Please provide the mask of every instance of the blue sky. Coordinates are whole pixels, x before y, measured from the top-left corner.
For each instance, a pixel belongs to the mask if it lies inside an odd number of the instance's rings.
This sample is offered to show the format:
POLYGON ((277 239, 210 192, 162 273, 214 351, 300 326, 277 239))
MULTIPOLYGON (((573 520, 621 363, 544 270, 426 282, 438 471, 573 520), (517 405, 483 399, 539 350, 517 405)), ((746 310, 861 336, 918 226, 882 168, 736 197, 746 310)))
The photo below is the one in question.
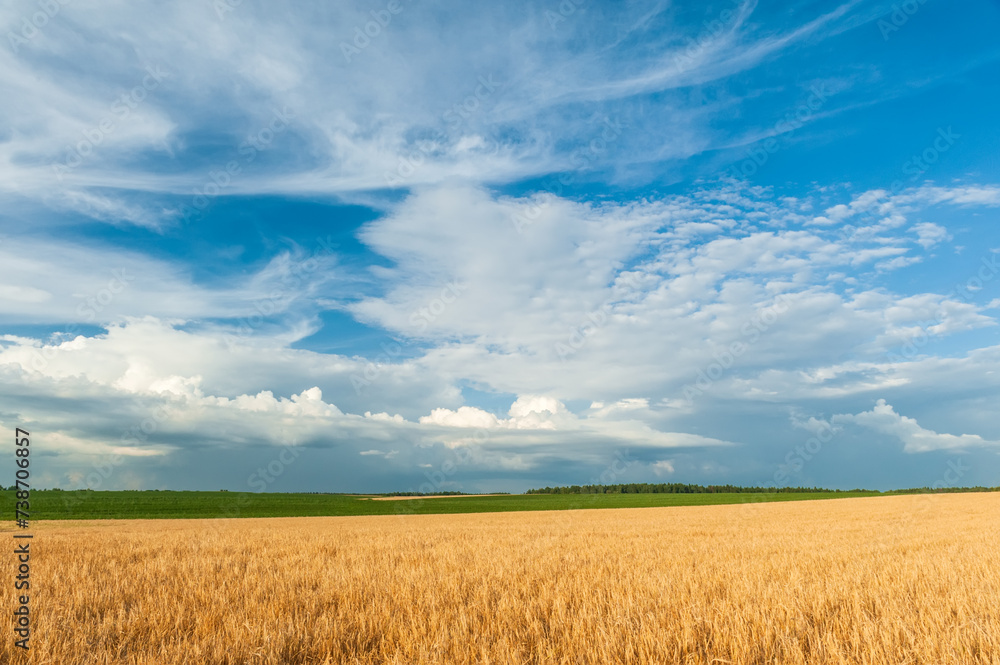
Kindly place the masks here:
POLYGON ((0 10, 6 44, 0 51, 0 170, 0 423, 34 431, 39 451, 34 477, 39 486, 293 491, 502 490, 604 481, 819 485, 833 488, 998 484, 1000 357, 1000 134, 997 130, 1000 2, 875 2, 600 3, 595 0, 475 4, 408 1, 281 6, 261 2, 42 4, 19 0, 0 10))

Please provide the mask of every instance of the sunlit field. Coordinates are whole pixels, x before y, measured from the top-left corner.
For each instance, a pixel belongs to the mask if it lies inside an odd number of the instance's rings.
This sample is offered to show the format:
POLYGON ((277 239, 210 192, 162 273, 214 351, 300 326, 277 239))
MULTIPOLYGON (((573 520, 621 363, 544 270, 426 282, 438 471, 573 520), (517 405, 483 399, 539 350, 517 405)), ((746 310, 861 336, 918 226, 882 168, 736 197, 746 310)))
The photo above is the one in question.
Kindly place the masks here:
MULTIPOLYGON (((1000 663, 1000 495, 994 494, 900 496, 763 504, 515 513, 210 520, 156 520, 37 523, 32 548, 32 630, 30 661, 14 647, 12 634, 0 642, 0 662, 69 665, 87 663, 155 664, 442 663, 782 663, 894 665, 1000 663)), ((10 618, 14 600, 8 589, 3 612, 10 618)), ((13 556, 7 556, 8 579, 13 579, 13 556)))

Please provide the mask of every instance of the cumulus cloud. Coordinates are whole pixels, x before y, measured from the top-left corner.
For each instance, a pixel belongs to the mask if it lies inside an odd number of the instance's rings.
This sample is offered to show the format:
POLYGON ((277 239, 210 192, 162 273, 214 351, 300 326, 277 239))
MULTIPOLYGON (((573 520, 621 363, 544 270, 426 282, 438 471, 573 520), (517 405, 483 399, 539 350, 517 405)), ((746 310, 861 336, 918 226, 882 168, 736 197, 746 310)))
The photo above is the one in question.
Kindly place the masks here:
MULTIPOLYGON (((527 437, 522 440, 533 443, 542 440, 554 440, 552 436, 561 436, 563 441, 572 440, 575 444, 593 440, 617 441, 620 446, 643 448, 698 447, 708 446, 732 445, 728 442, 692 434, 659 431, 640 419, 629 419, 611 410, 595 411, 581 417, 570 412, 561 401, 547 396, 525 395, 520 397, 510 406, 508 418, 501 419, 480 409, 464 406, 455 411, 447 409, 436 409, 428 416, 420 418, 420 424, 441 426, 449 428, 478 428, 478 432, 471 437, 452 439, 451 445, 467 445, 477 440, 485 440, 499 433, 510 433, 520 431, 533 432, 542 438, 527 437)), ((518 438, 506 437, 513 442, 518 438)))
MULTIPOLYGON (((394 260, 388 293, 348 306, 359 319, 411 337, 444 340, 423 361, 448 375, 484 383, 503 392, 553 394, 572 399, 603 398, 613 402, 642 395, 665 401, 678 396, 735 343, 739 359, 721 380, 745 379, 755 371, 828 362, 833 364, 846 349, 863 349, 873 361, 907 343, 915 334, 941 336, 996 324, 974 304, 935 294, 912 296, 856 288, 858 271, 886 272, 921 261, 910 242, 888 226, 878 235, 845 234, 842 229, 818 230, 801 210, 734 187, 713 188, 694 195, 630 204, 578 204, 550 196, 521 199, 494 197, 475 187, 445 187, 416 193, 383 218, 367 226, 362 234, 369 246, 394 260), (759 319, 780 297, 790 313, 764 326, 759 319), (685 350, 668 363, 657 362, 668 347, 685 350), (696 236, 685 231, 693 223, 704 224, 696 236)), ((872 207, 883 193, 855 197, 859 207, 872 207)))
POLYGON ((675 472, 675 468, 672 462, 668 460, 659 460, 650 465, 652 469, 657 476, 670 475, 675 472))
POLYGON ((992 441, 975 434, 966 434, 956 435, 937 432, 921 427, 915 419, 898 414, 884 399, 880 399, 872 410, 856 414, 838 414, 833 417, 833 422, 855 424, 896 438, 904 444, 904 451, 910 453, 920 453, 938 450, 947 450, 954 449, 963 450, 971 448, 1000 446, 1000 441, 992 441))
MULTIPOLYGON (((431 459, 439 460, 445 451, 466 446, 474 451, 463 462, 466 469, 530 470, 558 458, 599 460, 609 448, 694 448, 723 445, 727 442, 698 435, 659 430, 645 422, 575 416, 560 400, 548 396, 522 395, 511 404, 508 418, 502 419, 475 407, 438 408, 412 419, 385 412, 354 414, 327 400, 320 386, 303 387, 284 396, 267 389, 242 393, 256 381, 244 373, 242 381, 225 385, 220 379, 234 367, 249 365, 265 347, 262 339, 241 358, 238 349, 220 353, 224 342, 210 334, 185 333, 149 317, 110 328, 105 335, 39 345, 26 338, 6 335, 0 357, 4 398, 14 410, 18 424, 31 428, 44 421, 48 445, 59 451, 60 466, 68 469, 56 484, 71 484, 80 478, 78 469, 96 456, 134 459, 154 457, 170 458, 195 450, 247 450, 290 445, 305 449, 353 450, 359 458, 377 458, 400 469, 431 459)), ((259 383, 274 386, 279 368, 300 383, 311 378, 330 381, 359 366, 360 362, 318 354, 271 348, 278 355, 271 367, 260 367, 259 383)))
POLYGON ((454 411, 443 408, 434 409, 431 414, 420 418, 421 424, 431 424, 449 427, 466 427, 485 428, 500 427, 500 420, 494 415, 474 407, 463 406, 454 411))
POLYGON ((912 231, 916 233, 918 237, 917 242, 926 249, 928 249, 951 237, 944 227, 929 222, 925 222, 914 225, 912 231))

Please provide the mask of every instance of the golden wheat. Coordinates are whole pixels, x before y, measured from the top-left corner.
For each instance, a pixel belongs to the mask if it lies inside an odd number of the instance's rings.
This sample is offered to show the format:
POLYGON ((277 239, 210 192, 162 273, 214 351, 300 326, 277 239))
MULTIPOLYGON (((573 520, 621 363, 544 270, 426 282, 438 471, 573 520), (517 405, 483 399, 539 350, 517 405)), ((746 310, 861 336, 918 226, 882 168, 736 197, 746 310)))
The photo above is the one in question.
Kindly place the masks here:
MULTIPOLYGON (((887 665, 1000 663, 1000 494, 887 497, 737 506, 426 516, 40 523, 33 542, 31 662, 40 665, 113 664, 482 663, 758 663, 887 665)), ((9 628, 0 645, 2 663, 27 663, 9 628)), ((13 591, 4 595, 6 617, 12 616, 13 591)), ((8 580, 13 580, 13 554, 4 557, 8 580)))

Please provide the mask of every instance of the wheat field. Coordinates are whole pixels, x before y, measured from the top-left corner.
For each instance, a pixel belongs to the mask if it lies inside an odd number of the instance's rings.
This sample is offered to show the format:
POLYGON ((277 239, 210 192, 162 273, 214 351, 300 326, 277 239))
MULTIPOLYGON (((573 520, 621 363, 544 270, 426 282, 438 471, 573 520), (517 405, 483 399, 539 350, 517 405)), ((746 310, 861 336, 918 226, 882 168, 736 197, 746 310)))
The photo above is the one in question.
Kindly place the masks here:
MULTIPOLYGON (((551 512, 412 516, 38 523, 32 547, 32 634, 30 661, 14 645, 10 627, 0 645, 0 662, 69 665, 88 663, 127 664, 470 663, 761 663, 890 665, 1000 663, 1000 494, 887 497, 747 505, 551 512)), ((14 604, 12 582, 4 596, 6 617, 14 604)), ((12 581, 15 556, 7 555, 3 565, 12 581)))

